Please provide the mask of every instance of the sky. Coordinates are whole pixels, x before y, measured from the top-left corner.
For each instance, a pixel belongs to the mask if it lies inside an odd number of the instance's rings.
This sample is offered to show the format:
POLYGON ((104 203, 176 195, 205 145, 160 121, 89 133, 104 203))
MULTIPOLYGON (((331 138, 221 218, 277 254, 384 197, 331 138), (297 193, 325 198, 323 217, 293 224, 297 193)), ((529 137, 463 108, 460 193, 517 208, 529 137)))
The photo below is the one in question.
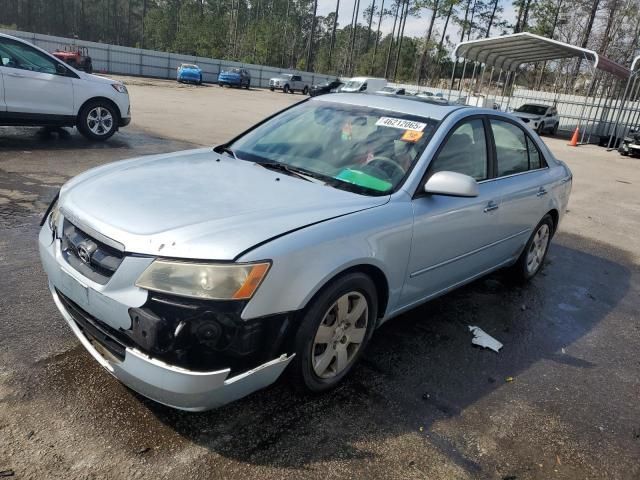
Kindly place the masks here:
MULTIPOLYGON (((407 19, 404 36, 424 36, 431 16, 431 10, 425 8, 421 13, 420 18, 411 17, 407 19)), ((338 22, 341 27, 348 25, 351 21, 355 0, 340 0, 340 6, 338 18, 338 22)), ((336 0, 318 0, 318 15, 325 16, 335 10, 336 0)), ((510 1, 502 1, 501 2, 504 9, 504 15, 507 20, 511 22, 515 22, 515 13, 510 1)), ((390 33, 393 26, 393 17, 387 17, 382 21, 381 31, 384 33, 390 33)), ((371 0, 360 0, 360 15, 359 22, 364 25, 365 21, 361 12, 371 4, 371 0)), ((452 39, 459 38, 460 33, 458 27, 450 24, 448 28, 448 32, 452 39)), ((436 19, 436 28, 441 29, 444 23, 444 19, 436 19)), ((374 16, 373 28, 376 28, 378 17, 374 16)), ((385 0, 385 7, 392 4, 392 0, 385 0)), ((380 6, 381 0, 376 0, 376 5, 380 6)))

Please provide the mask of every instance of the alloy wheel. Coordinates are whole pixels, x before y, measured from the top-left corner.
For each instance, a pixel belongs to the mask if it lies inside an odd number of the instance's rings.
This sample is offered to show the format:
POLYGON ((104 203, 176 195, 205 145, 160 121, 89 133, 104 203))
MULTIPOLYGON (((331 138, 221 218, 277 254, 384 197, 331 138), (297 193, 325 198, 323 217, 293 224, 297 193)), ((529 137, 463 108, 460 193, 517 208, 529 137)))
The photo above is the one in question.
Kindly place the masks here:
POLYGON ((533 275, 539 269, 541 265, 548 247, 550 230, 547 224, 543 223, 537 230, 529 247, 527 254, 526 263, 527 273, 533 275))
POLYGON ((325 379, 334 377, 342 372, 350 365, 363 344, 367 331, 369 308, 367 301, 364 295, 355 290, 341 296, 326 312, 318 328, 313 342, 311 360, 314 373, 319 377, 325 379))
POLYGON ((113 116, 109 110, 101 106, 97 106, 90 110, 87 117, 87 125, 91 132, 99 136, 107 135, 112 129, 114 125, 113 122, 113 116))

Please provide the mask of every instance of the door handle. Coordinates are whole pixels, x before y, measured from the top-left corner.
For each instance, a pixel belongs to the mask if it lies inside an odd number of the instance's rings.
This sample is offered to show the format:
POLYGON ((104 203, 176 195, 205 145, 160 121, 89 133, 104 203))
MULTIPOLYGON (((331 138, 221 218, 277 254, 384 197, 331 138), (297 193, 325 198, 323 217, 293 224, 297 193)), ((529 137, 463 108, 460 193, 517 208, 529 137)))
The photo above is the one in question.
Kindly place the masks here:
POLYGON ((26 76, 23 74, 10 72, 6 74, 9 76, 20 78, 24 78, 26 76))
POLYGON ((487 213, 498 209, 499 207, 499 206, 496 202, 492 201, 490 201, 484 209, 484 213, 487 213))
POLYGON ((546 189, 544 187, 540 187, 537 193, 537 196, 540 197, 541 197, 547 194, 548 193, 546 189))
POLYGON ((570 181, 571 179, 571 177, 566 177, 561 180, 561 184, 564 184, 570 181))

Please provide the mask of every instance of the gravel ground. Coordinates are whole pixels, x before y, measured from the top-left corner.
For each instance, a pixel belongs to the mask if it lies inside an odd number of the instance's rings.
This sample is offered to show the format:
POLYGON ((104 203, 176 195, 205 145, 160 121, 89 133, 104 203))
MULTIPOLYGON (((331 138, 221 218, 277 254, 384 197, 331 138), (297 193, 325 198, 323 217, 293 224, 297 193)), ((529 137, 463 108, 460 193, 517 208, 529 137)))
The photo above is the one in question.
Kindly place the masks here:
POLYGON ((260 90, 240 91, 215 86, 191 87, 163 81, 126 78, 132 96, 134 121, 104 145, 90 145, 72 130, 50 134, 37 129, 0 128, 0 454, 0 472, 12 471, 15 478, 116 479, 304 478, 431 479, 640 479, 640 324, 637 319, 640 303, 640 162, 594 146, 567 147, 564 140, 545 138, 552 150, 568 162, 575 175, 570 210, 553 242, 544 271, 526 287, 511 288, 499 272, 403 315, 378 330, 362 362, 338 390, 319 396, 302 395, 283 382, 218 410, 197 414, 175 411, 140 397, 111 378, 79 345, 54 307, 38 257, 36 243, 39 217, 60 184, 87 168, 122 158, 205 145, 225 140, 267 115, 303 98, 260 90), (505 344, 500 354, 472 347, 467 326, 476 324, 505 344))

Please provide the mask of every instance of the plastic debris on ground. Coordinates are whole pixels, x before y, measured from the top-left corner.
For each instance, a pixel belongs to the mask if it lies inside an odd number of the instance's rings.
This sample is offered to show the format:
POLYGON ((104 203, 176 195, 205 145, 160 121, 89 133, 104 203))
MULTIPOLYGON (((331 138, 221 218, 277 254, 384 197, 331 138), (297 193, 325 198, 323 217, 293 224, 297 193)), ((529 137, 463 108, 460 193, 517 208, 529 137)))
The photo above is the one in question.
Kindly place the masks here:
POLYGON ((487 348, 497 352, 503 347, 503 344, 498 341, 494 338, 489 335, 480 328, 476 326, 468 326, 469 330, 473 333, 474 337, 472 340, 472 344, 487 348))

